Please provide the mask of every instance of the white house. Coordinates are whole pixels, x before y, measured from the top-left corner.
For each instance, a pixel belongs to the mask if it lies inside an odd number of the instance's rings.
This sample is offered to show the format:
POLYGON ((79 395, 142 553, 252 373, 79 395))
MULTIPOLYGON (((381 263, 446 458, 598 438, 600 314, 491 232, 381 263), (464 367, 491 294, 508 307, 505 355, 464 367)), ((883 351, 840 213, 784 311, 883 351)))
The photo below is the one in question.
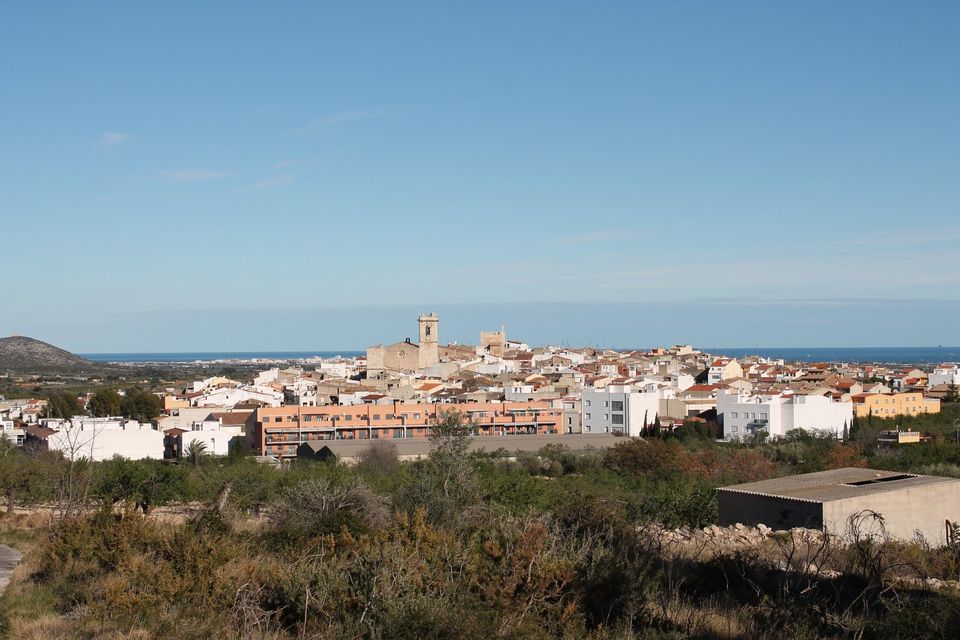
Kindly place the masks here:
POLYGON ((56 431, 47 437, 48 448, 53 451, 61 451, 66 457, 76 459, 85 458, 97 461, 108 460, 116 456, 132 459, 163 459, 164 447, 164 435, 149 424, 145 424, 119 417, 94 418, 78 416, 68 420, 46 420, 43 425, 56 431))
POLYGON ((525 402, 534 400, 535 389, 534 385, 520 382, 512 382, 504 388, 504 400, 512 402, 525 402))
POLYGON ((182 451, 186 452, 189 448, 192 442, 197 441, 202 443, 205 447, 204 451, 207 455, 224 456, 229 455, 230 441, 239 437, 230 430, 213 429, 203 428, 203 429, 188 431, 181 434, 182 442, 182 451))
POLYGON ((24 430, 15 426, 16 424, 13 420, 7 419, 2 419, 0 422, 0 436, 6 439, 12 444, 18 446, 22 446, 24 442, 25 434, 24 430))
POLYGON ((928 385, 931 387, 942 384, 960 386, 960 367, 955 363, 942 363, 935 368, 928 378, 928 385))
POLYGON ((643 389, 627 385, 608 385, 602 389, 583 389, 581 399, 582 433, 619 433, 631 436, 639 436, 645 427, 653 424, 658 414, 661 395, 660 391, 651 385, 643 389))
POLYGON ((252 400, 262 402, 271 407, 281 406, 283 399, 283 393, 264 387, 254 388, 243 386, 236 387, 221 387, 213 389, 191 399, 191 404, 196 407, 230 407, 240 403, 252 400))
POLYGON ((774 394, 727 393, 722 390, 717 394, 717 407, 718 419, 723 428, 724 440, 739 440, 749 437, 759 431, 765 431, 771 437, 779 437, 796 428, 812 431, 831 433, 841 438, 853 420, 853 405, 850 401, 840 402, 826 396, 794 394, 789 392, 774 394))

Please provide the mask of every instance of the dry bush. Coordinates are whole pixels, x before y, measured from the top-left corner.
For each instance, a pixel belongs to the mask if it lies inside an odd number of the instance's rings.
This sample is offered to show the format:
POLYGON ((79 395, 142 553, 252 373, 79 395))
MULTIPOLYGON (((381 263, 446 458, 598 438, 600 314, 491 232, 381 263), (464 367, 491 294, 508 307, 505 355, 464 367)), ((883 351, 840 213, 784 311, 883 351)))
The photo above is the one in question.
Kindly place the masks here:
POLYGON ((343 526, 356 525, 369 530, 381 529, 391 522, 391 514, 388 500, 376 494, 367 486, 359 481, 343 486, 336 486, 324 477, 305 481, 287 490, 274 504, 270 513, 270 519, 278 529, 301 532, 312 535, 337 531, 343 526))
POLYGON ((396 444, 387 440, 378 440, 373 442, 369 447, 359 453, 359 467, 363 470, 382 475, 389 475, 397 471, 400 467, 400 463, 396 444))

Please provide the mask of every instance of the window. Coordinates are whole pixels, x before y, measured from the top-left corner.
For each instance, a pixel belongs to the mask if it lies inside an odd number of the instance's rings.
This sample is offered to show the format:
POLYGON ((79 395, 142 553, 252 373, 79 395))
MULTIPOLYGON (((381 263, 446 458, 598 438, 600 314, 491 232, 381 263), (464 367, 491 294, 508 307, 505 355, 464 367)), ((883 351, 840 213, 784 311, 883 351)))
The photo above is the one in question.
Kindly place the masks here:
POLYGON ((738 418, 738 412, 731 412, 731 418, 738 418))
POLYGON ((608 401, 604 401, 604 407, 608 407, 609 405, 608 401))
POLYGON ((767 419, 767 413, 761 413, 760 416, 761 419, 767 419))
POLYGON ((612 401, 612 410, 615 411, 623 411, 623 405, 624 405, 623 401, 612 401))
POLYGON ((738 426, 732 426, 731 428, 731 432, 735 433, 738 432, 738 426))
POLYGON ((591 402, 590 400, 586 400, 585 402, 585 406, 589 407, 591 406, 591 402))
POLYGON ((587 420, 590 420, 592 417, 590 413, 586 413, 585 416, 587 420))
POLYGON ((623 425, 624 423, 624 418, 623 414, 613 414, 612 417, 612 423, 616 425, 623 425))
POLYGON ((380 420, 380 416, 379 414, 375 414, 372 416, 374 420, 380 420))

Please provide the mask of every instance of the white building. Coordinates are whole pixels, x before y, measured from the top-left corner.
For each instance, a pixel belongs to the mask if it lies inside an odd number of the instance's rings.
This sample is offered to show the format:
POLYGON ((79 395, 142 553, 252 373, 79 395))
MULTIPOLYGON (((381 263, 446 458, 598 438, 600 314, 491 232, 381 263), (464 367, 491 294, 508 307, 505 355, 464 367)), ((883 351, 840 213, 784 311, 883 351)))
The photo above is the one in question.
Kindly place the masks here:
POLYGON ((322 373, 325 377, 332 378, 338 378, 345 379, 357 374, 357 368, 355 361, 345 360, 333 360, 321 362, 315 369, 322 373))
POLYGON ((629 385, 608 385, 602 389, 583 389, 582 394, 581 411, 582 433, 619 433, 631 436, 640 436, 644 427, 654 423, 659 411, 661 392, 651 385, 642 390, 629 385))
POLYGON ((0 422, 0 436, 6 439, 12 444, 19 446, 23 446, 25 436, 25 432, 23 429, 15 427, 16 423, 12 420, 8 419, 2 419, 0 422))
POLYGON ((68 420, 45 420, 43 425, 56 431, 47 437, 48 448, 53 451, 61 451, 66 457, 74 459, 85 458, 97 461, 109 460, 116 456, 132 459, 163 459, 164 447, 164 435, 149 424, 145 424, 119 417, 94 418, 78 416, 68 420))
POLYGON ((723 428, 724 440, 739 440, 747 438, 759 431, 765 431, 771 437, 780 437, 794 429, 830 433, 842 438, 845 429, 849 428, 853 418, 853 404, 849 402, 838 402, 826 396, 786 393, 767 395, 754 395, 746 393, 727 393, 721 390, 717 396, 717 407, 718 419, 723 428))
POLYGON ((533 384, 529 384, 518 382, 514 382, 506 386, 504 392, 504 397, 505 401, 516 402, 525 402, 534 400, 535 388, 533 384))
POLYGON ((187 452, 193 441, 197 441, 203 444, 205 448, 204 452, 209 455, 220 456, 225 456, 229 454, 231 441, 239 436, 231 430, 213 429, 204 428, 202 429, 189 431, 181 434, 182 442, 182 453, 187 452))
POLYGON ((927 384, 931 387, 942 384, 960 386, 960 367, 955 363, 944 363, 937 366, 929 376, 927 384))
POLYGON ((253 382, 253 386, 263 386, 268 385, 279 380, 279 368, 275 367, 258 373, 253 382))
POLYGON ((221 387, 213 389, 191 399, 191 404, 196 407, 231 407, 242 402, 246 402, 251 400, 265 403, 268 406, 274 407, 281 406, 283 399, 283 393, 265 387, 255 388, 243 386, 236 387, 221 387))
POLYGON ((318 384, 316 381, 304 379, 298 379, 292 383, 284 386, 284 403, 289 406, 317 406, 318 400, 318 384))

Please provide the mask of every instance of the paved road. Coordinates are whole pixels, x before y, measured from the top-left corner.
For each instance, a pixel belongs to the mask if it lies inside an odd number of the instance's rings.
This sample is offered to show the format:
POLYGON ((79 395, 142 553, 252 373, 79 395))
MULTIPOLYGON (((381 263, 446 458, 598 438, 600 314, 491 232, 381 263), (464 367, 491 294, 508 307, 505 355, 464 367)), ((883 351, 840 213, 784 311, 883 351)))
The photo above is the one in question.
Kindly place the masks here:
POLYGON ((22 554, 16 550, 6 545, 0 545, 0 595, 9 583, 11 574, 22 558, 22 554))

